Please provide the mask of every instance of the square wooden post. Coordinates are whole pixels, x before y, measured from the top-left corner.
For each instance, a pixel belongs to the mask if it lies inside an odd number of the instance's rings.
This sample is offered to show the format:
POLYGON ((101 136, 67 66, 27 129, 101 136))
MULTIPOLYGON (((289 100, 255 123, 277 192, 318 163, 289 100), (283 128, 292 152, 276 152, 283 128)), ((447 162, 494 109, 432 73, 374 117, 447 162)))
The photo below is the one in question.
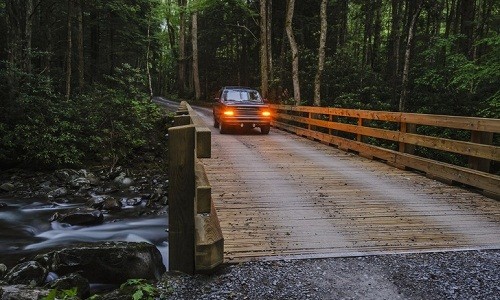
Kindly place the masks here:
POLYGON ((169 271, 180 271, 189 274, 194 274, 195 268, 195 158, 195 125, 187 125, 185 126, 172 127, 168 129, 169 137, 169 271))

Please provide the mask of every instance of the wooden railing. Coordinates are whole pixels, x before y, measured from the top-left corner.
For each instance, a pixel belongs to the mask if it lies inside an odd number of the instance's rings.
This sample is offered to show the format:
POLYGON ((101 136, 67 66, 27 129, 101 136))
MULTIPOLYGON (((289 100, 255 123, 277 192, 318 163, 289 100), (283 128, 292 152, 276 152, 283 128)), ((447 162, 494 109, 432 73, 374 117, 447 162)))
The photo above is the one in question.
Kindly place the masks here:
POLYGON ((174 126, 168 129, 169 139, 169 270, 179 271, 190 274, 197 272, 210 272, 223 262, 224 242, 218 218, 211 197, 211 187, 200 158, 211 158, 211 131, 200 118, 186 102, 181 102, 174 118, 174 126))
POLYGON ((455 182, 478 188, 491 197, 500 199, 500 179, 499 173, 500 149, 498 142, 500 127, 500 119, 496 119, 405 113, 317 107, 278 105, 270 105, 275 110, 273 126, 292 132, 296 134, 334 145, 343 150, 356 152, 362 156, 379 159, 396 166, 425 172, 428 176, 451 183, 455 182), (438 155, 449 159, 441 161, 431 158, 438 155))

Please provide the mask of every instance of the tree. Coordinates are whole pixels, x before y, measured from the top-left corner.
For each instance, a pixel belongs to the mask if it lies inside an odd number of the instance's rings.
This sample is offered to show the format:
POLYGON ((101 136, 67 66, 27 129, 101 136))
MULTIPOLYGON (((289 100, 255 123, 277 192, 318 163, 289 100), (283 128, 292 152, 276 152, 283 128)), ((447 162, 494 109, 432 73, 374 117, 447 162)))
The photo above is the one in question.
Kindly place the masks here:
POLYGON ((77 39, 78 43, 78 84, 80 92, 83 90, 84 84, 84 40, 83 25, 82 0, 78 0, 77 3, 77 9, 78 31, 78 35, 77 39))
POLYGON ((198 61, 198 25, 197 21, 198 17, 197 12, 193 12, 192 15, 192 42, 193 60, 192 58, 193 79, 195 94, 195 98, 197 101, 200 100, 201 94, 199 74, 198 61))
POLYGON ((400 99, 399 104, 399 111, 403 112, 406 111, 406 103, 408 96, 408 84, 409 78, 410 58, 412 45, 415 32, 416 22, 420 13, 422 8, 423 0, 419 0, 416 5, 417 5, 411 19, 410 25, 409 25, 407 41, 404 62, 402 80, 402 90, 400 99))
POLYGON ((298 48, 293 31, 292 24, 293 17, 294 13, 295 0, 288 0, 285 27, 290 46, 292 54, 292 79, 293 83, 294 97, 296 105, 300 105, 301 101, 300 91, 299 74, 299 57, 298 48))
POLYGON ((320 35, 318 55, 318 67, 314 82, 314 106, 320 106, 321 104, 320 92, 321 88, 321 76, 324 68, 325 60, 325 50, 327 30, 327 0, 321 0, 320 16, 321 20, 320 35))
POLYGON ((66 89, 65 93, 67 101, 70 97, 71 91, 71 85, 72 63, 72 16, 73 4, 73 0, 68 0, 67 24, 67 38, 66 61, 66 89))
POLYGON ((260 63, 261 85, 261 92, 263 97, 266 98, 268 93, 269 75, 269 51, 268 38, 269 34, 268 33, 270 29, 268 25, 269 20, 267 16, 268 12, 267 7, 267 0, 260 0, 260 63))
POLYGON ((186 27, 186 20, 185 13, 187 6, 187 0, 179 0, 178 3, 180 11, 179 16, 180 19, 179 24, 179 29, 178 60, 178 93, 180 97, 183 97, 185 93, 186 81, 187 60, 186 53, 186 34, 187 36, 186 27))

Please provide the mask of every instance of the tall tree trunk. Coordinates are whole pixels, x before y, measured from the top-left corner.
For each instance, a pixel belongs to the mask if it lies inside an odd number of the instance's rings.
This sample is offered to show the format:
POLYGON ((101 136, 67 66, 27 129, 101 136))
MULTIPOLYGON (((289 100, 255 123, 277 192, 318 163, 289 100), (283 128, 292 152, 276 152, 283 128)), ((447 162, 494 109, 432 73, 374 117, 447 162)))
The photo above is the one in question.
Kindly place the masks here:
POLYGON ((416 26, 416 22, 421 11, 422 7, 423 0, 419 0, 419 1, 413 15, 409 26, 408 33, 403 71, 402 80, 402 90, 400 99, 399 104, 399 111, 402 112, 406 111, 406 103, 408 96, 408 88, 409 74, 410 62, 411 50, 416 26))
POLYGON ((391 83, 392 93, 392 103, 396 104, 398 100, 397 98, 398 92, 400 57, 401 24, 401 20, 402 0, 391 0, 391 30, 390 35, 388 40, 387 73, 387 77, 391 83))
POLYGON ((320 37, 318 55, 318 68, 315 76, 314 85, 314 106, 321 106, 321 97, 320 93, 321 89, 321 76, 324 68, 325 60, 325 50, 327 31, 327 0, 321 0, 320 13, 321 24, 320 31, 320 37))
POLYGON ((294 93, 295 104, 300 106, 301 102, 300 90, 299 73, 299 61, 298 48, 295 39, 292 26, 292 22, 294 13, 294 6, 295 0, 288 0, 285 26, 287 35, 289 42, 292 54, 292 77, 294 93))
POLYGON ((90 67, 91 81, 92 83, 98 80, 99 68, 100 42, 100 30, 99 23, 100 17, 98 11, 94 9, 90 15, 91 20, 90 37, 90 67))
POLYGON ((461 0, 461 5, 460 12, 461 16, 460 23, 460 32, 464 37, 461 44, 462 53, 468 57, 471 61, 473 55, 472 48, 473 50, 474 36, 474 26, 475 4, 475 0, 461 0))
POLYGON ((24 44, 24 59, 23 63, 24 70, 27 74, 31 74, 32 70, 32 66, 31 61, 32 55, 31 51, 32 45, 32 35, 33 15, 34 13, 33 0, 26 0, 26 12, 25 21, 24 44))
POLYGON ((67 38, 66 61, 66 99, 68 100, 70 96, 71 92, 71 88, 72 58, 72 16, 73 4, 72 0, 68 0, 67 33, 67 38))
POLYGON ((84 42, 83 23, 82 4, 82 0, 78 0, 77 4, 77 8, 78 30, 78 70, 79 78, 78 76, 79 88, 80 92, 83 90, 84 86, 84 42))
POLYGON ((193 58, 192 62, 193 76, 193 81, 195 93, 195 99, 200 101, 201 95, 200 80, 199 76, 198 55, 198 33, 197 14, 195 11, 192 15, 192 44, 193 58))
POLYGON ((186 65, 187 61, 186 56, 186 22, 185 18, 186 0, 179 0, 180 13, 179 38, 179 43, 178 50, 179 48, 178 67, 178 93, 180 97, 184 97, 186 84, 186 65))
POLYGON ((268 80, 272 82, 274 76, 273 71, 273 67, 272 46, 272 9, 273 5, 272 4, 272 0, 266 0, 268 1, 267 8, 267 14, 266 12, 267 18, 266 26, 267 28, 267 45, 268 73, 268 80))
POLYGON ((266 98, 268 93, 268 84, 269 80, 268 76, 269 74, 268 45, 268 32, 267 19, 268 21, 267 14, 267 0, 260 0, 260 64, 261 86, 261 92, 263 97, 266 98))
POLYGON ((151 44, 150 29, 150 20, 148 20, 147 35, 147 40, 148 42, 146 54, 146 70, 148 81, 149 96, 151 101, 153 99, 153 95, 152 82, 150 69, 151 65, 150 58, 150 48, 151 44))
POLYGON ((376 71, 380 71, 379 60, 379 52, 381 40, 381 33, 382 27, 381 29, 382 17, 381 19, 382 2, 381 0, 377 0, 375 3, 375 19, 373 35, 372 57, 371 58, 372 66, 371 64, 372 69, 376 71))

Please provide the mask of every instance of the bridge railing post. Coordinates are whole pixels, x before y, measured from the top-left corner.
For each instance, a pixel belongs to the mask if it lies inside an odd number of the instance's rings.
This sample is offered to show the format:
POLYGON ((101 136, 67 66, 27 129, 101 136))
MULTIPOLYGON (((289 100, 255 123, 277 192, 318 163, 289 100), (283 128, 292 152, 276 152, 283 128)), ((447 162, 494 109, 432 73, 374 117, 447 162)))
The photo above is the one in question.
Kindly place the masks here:
POLYGON ((189 105, 182 101, 174 119, 174 127, 169 129, 169 237, 169 270, 180 271, 191 275, 197 272, 210 272, 223 262, 224 240, 215 208, 211 196, 211 187, 202 163, 198 158, 211 158, 211 131, 189 105))
POLYGON ((195 270, 195 218, 194 214, 195 184, 195 125, 184 125, 182 126, 172 127, 168 129, 169 137, 169 270, 174 270, 183 272, 189 274, 193 274, 195 270))
MULTIPOLYGON (((469 156, 468 164, 469 168, 480 171, 485 172, 489 172, 490 170, 491 160, 483 158, 473 157, 475 156, 469 156)), ((473 143, 491 145, 493 144, 493 133, 489 132, 475 131, 471 131, 471 142, 473 143)))

